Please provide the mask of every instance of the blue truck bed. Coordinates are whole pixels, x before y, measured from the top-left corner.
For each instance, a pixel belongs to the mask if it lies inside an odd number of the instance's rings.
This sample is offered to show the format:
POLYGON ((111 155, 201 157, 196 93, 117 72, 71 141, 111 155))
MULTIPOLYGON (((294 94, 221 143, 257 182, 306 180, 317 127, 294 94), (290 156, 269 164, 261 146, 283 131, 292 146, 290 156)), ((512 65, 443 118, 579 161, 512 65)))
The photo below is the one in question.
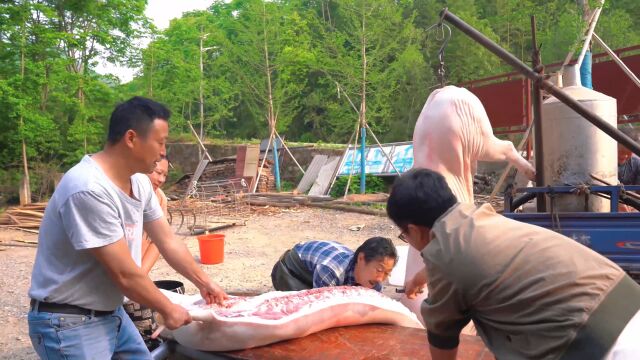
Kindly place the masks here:
MULTIPOLYGON (((636 282, 640 283, 640 212, 617 213, 617 206, 613 207, 609 213, 593 213, 589 212, 569 213, 559 212, 553 216, 549 213, 517 213, 509 212, 508 207, 512 199, 506 197, 505 202, 505 210, 504 215, 515 220, 547 228, 561 233, 575 240, 608 258, 625 270, 636 282)), ((620 192, 625 190, 618 186, 592 186, 591 191, 605 193, 617 201, 620 192)), ((549 187, 545 188, 533 188, 517 189, 518 192, 540 193, 557 192, 571 192, 573 187, 549 187)), ((627 190, 637 190, 640 186, 627 187, 627 190)))

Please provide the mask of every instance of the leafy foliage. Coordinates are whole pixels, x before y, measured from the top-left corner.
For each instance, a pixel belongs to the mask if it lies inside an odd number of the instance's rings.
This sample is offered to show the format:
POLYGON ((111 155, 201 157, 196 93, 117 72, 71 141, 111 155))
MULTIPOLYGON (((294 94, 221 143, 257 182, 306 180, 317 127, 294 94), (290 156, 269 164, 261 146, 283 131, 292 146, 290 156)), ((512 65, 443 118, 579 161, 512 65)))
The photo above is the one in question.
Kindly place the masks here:
MULTIPOLYGON (((387 192, 387 184, 379 177, 367 174, 365 177, 365 193, 369 194, 372 193, 382 193, 387 192)), ((347 176, 342 176, 337 178, 331 190, 330 195, 335 198, 344 196, 345 190, 350 177, 347 176)), ((349 194, 357 194, 360 190, 360 175, 355 175, 351 177, 351 182, 349 185, 349 194)))
POLYGON ((91 2, 64 0, 8 0, 0 3, 0 106, 3 110, 0 114, 0 159, 7 173, 2 177, 14 185, 22 170, 23 159, 22 144, 26 146, 26 157, 31 171, 32 195, 37 199, 40 195, 37 190, 47 181, 40 170, 46 168, 46 164, 65 169, 79 160, 82 155, 99 149, 102 145, 109 115, 115 103, 120 99, 118 83, 113 76, 103 76, 95 73, 96 61, 99 56, 124 64, 135 55, 131 44, 145 32, 149 25, 148 20, 143 14, 146 2, 142 0, 91 2))
MULTIPOLYGON (((172 112, 172 138, 191 139, 188 120, 198 129, 201 124, 207 137, 218 139, 258 139, 267 137, 270 103, 280 132, 290 141, 345 143, 354 130, 363 100, 366 120, 382 142, 409 140, 415 121, 429 93, 437 86, 436 75, 439 34, 426 30, 438 21, 440 9, 446 7, 528 64, 531 50, 530 15, 535 14, 544 63, 563 61, 569 51, 577 49, 585 26, 583 10, 572 0, 213 0, 208 10, 190 12, 172 21, 168 28, 158 32, 144 15, 146 0, 90 1, 66 0, 7 0, 0 2, 0 144, 0 160, 5 166, 1 177, 4 193, 20 179, 23 140, 31 171, 43 163, 67 169, 86 154, 102 148, 110 112, 116 103, 135 95, 149 96, 168 105, 172 112), (95 70, 100 58, 119 64, 137 66, 140 70, 132 82, 122 84, 113 76, 96 74, 95 70), (136 44, 143 35, 152 39, 142 50, 136 44), (201 115, 200 86, 203 96, 201 115)), ((459 83, 511 70, 505 64, 455 29, 444 55, 448 83, 459 83)), ((640 7, 635 0, 606 1, 596 32, 614 49, 640 44, 640 7)))

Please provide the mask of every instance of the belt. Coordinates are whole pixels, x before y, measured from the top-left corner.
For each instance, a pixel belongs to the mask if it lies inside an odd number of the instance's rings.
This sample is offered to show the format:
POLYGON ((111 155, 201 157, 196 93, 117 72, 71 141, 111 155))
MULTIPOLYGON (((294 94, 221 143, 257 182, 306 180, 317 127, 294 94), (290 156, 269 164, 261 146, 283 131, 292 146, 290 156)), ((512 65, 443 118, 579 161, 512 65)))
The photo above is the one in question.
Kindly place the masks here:
POLYGON ((68 304, 64 304, 45 302, 39 301, 32 298, 30 302, 30 307, 33 312, 37 307, 37 311, 55 313, 70 314, 92 316, 103 316, 112 315, 115 311, 109 311, 93 310, 73 305, 68 304))
POLYGON ((600 359, 604 358, 628 323, 640 308, 640 287, 628 275, 624 275, 622 279, 618 282, 604 299, 590 315, 587 321, 578 331, 574 339, 561 358, 563 360, 600 359))

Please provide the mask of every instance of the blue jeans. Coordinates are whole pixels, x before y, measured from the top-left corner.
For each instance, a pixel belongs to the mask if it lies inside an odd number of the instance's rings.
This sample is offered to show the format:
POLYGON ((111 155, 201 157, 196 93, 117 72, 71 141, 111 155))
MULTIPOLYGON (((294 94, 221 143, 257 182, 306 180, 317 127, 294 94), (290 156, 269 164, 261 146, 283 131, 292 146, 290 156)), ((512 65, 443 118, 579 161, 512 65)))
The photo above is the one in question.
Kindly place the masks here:
POLYGON ((151 359, 150 354, 140 334, 131 320, 120 305, 112 315, 100 316, 93 316, 40 312, 35 309, 28 313, 29 335, 33 346, 38 355, 42 359, 151 359))

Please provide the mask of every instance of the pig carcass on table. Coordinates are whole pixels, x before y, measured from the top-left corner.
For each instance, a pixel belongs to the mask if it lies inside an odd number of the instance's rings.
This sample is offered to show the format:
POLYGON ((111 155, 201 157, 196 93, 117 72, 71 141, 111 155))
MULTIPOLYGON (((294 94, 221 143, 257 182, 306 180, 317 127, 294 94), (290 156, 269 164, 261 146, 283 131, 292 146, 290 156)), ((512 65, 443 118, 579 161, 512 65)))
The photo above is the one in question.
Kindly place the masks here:
MULTIPOLYGON (((438 172, 444 176, 449 186, 459 202, 474 203, 473 178, 476 171, 478 161, 507 161, 533 181, 536 172, 531 164, 518 153, 512 143, 495 137, 487 114, 480 100, 467 89, 454 86, 447 86, 431 92, 417 120, 413 135, 414 167, 430 169, 438 172)), ((405 282, 412 278, 416 273, 425 268, 418 250, 410 248, 407 260, 405 282)), ((416 314, 420 314, 420 305, 427 296, 426 292, 413 300, 403 298, 401 302, 416 314)))
POLYGON ((253 297, 231 297, 223 306, 213 305, 206 305, 199 295, 189 296, 162 291, 174 302, 181 305, 189 311, 194 320, 191 324, 172 331, 164 330, 162 335, 174 339, 184 346, 204 351, 230 351, 250 348, 269 344, 284 340, 302 337, 328 328, 371 323, 391 324, 408 327, 423 328, 416 316, 400 303, 374 290, 352 286, 318 288, 294 292, 271 292, 253 297))

